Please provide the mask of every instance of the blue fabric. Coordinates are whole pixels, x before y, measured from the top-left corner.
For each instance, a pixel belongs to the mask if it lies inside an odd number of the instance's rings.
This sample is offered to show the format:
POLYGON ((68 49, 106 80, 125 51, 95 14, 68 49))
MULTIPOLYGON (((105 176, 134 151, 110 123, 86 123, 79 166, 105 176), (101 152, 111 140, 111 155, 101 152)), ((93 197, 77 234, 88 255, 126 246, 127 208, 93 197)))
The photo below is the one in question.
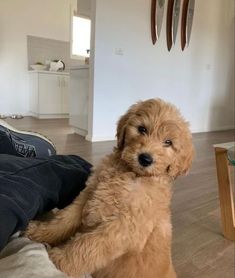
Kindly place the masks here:
POLYGON ((29 221, 38 215, 57 207, 61 209, 73 201, 73 200, 85 186, 85 183, 90 173, 91 165, 80 157, 71 155, 69 156, 56 155, 48 158, 24 158, 6 154, 0 154, 0 250, 4 247, 11 235, 16 231, 25 229, 29 221))

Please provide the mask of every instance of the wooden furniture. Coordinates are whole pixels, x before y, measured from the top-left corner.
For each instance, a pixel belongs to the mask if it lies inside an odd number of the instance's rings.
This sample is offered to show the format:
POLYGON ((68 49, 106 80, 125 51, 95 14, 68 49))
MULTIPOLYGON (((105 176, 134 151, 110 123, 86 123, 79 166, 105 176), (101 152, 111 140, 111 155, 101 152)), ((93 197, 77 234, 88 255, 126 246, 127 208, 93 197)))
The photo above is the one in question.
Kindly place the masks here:
POLYGON ((166 27, 166 31, 167 45, 168 51, 170 51, 172 47, 173 41, 173 30, 172 26, 173 22, 173 16, 174 4, 174 0, 170 0, 168 1, 167 12, 166 27))
POLYGON ((69 73, 63 72, 37 71, 29 71, 30 78, 30 111, 32 115, 38 118, 68 118, 69 110, 69 73))
POLYGON ((220 144, 214 145, 215 151, 217 174, 219 190, 219 194, 221 213, 221 217, 223 233, 226 238, 230 240, 235 240, 235 228, 234 207, 234 200, 232 184, 233 180, 231 178, 230 171, 230 167, 234 167, 229 162, 227 153, 228 149, 234 146, 235 142, 229 142, 231 143, 220 144))

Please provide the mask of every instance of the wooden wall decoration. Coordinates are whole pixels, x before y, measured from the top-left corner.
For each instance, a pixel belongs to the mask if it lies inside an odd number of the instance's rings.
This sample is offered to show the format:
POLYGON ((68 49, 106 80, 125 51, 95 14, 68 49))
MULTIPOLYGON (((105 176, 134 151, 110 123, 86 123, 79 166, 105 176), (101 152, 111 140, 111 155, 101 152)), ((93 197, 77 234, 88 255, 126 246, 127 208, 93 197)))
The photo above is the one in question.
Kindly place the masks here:
MULTIPOLYGON (((169 52, 172 47, 176 42, 180 13, 181 5, 181 0, 168 0, 166 18, 166 34, 167 48, 169 52)), ((183 51, 189 44, 191 35, 193 19, 194 12, 195 0, 183 0, 182 10, 181 27, 181 47, 183 51)), ((153 45, 155 45, 160 36, 164 14, 165 0, 151 0, 151 33, 152 41, 153 45)))
POLYGON ((175 45, 176 41, 176 40, 178 28, 180 13, 181 4, 181 0, 175 0, 173 10, 173 24, 172 28, 173 36, 173 42, 175 45))
POLYGON ((187 44, 187 47, 189 44, 191 35, 192 27, 194 12, 195 0, 184 0, 183 5, 182 15, 181 28, 181 46, 182 50, 184 50, 187 44))
POLYGON ((165 0, 152 0, 151 7, 151 29, 152 43, 155 44, 158 39, 159 39, 161 31, 163 19, 164 14, 164 10, 165 0))
POLYGON ((166 27, 166 33, 167 45, 168 51, 170 51, 172 47, 173 41, 173 34, 172 30, 173 16, 174 0, 168 0, 167 12, 166 27))
POLYGON ((157 40, 156 31, 156 1, 158 0, 152 0, 151 5, 151 34, 153 46, 155 44, 157 40))

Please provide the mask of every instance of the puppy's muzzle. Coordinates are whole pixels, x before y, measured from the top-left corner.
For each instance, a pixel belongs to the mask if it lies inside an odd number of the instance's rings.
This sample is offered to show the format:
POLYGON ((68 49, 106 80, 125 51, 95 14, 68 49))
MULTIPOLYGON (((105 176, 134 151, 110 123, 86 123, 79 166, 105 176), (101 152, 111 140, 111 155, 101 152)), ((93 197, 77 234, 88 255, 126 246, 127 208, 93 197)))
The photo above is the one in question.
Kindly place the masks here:
POLYGON ((147 153, 143 153, 138 156, 138 160, 141 166, 146 167, 150 166, 153 162, 153 159, 151 155, 147 153))

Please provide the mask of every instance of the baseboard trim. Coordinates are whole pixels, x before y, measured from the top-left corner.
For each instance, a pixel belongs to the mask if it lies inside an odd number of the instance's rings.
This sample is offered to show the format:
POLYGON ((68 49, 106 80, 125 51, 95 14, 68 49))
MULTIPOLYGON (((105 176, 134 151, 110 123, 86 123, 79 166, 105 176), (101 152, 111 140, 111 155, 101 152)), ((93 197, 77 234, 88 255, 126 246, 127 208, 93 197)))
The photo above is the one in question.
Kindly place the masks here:
POLYGON ((109 141, 115 141, 116 139, 117 138, 113 136, 107 137, 95 137, 88 134, 89 135, 86 135, 85 139, 88 141, 92 142, 96 142, 109 141))
POLYGON ((86 137, 87 133, 87 130, 84 130, 73 126, 74 131, 75 133, 84 137, 86 137))
POLYGON ((212 127, 212 128, 208 130, 209 129, 191 129, 191 132, 194 133, 199 133, 210 132, 223 131, 227 130, 231 130, 235 129, 235 126, 233 125, 227 125, 229 126, 216 127, 212 127))
POLYGON ((67 119, 69 118, 69 114, 39 114, 31 112, 30 111, 30 116, 35 117, 39 119, 63 119, 63 118, 67 119))

